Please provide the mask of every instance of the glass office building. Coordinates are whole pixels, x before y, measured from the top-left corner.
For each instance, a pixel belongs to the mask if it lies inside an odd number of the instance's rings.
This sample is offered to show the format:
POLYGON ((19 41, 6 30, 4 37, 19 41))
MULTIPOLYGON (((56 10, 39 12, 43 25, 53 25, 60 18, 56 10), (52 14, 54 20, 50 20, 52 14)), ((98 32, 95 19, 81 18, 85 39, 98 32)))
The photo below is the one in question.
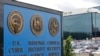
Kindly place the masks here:
POLYGON ((71 15, 64 15, 63 20, 63 32, 64 36, 63 34, 64 38, 64 39, 70 35, 75 39, 80 40, 88 38, 99 37, 100 37, 100 13, 97 11, 98 12, 94 11, 96 12, 91 11, 93 12, 86 11, 85 13, 73 14, 73 12, 70 12, 74 15, 69 14, 71 15))
POLYGON ((92 7, 95 8, 100 10, 100 6, 96 6, 98 7, 92 7))

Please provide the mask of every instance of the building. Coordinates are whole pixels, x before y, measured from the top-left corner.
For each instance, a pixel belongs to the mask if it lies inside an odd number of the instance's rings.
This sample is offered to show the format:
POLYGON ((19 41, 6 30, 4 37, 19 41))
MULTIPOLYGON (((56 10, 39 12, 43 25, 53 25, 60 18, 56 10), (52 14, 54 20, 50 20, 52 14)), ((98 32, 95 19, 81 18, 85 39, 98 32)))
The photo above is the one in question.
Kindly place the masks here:
POLYGON ((96 6, 98 7, 92 7, 95 8, 100 10, 100 6, 96 6))
POLYGON ((63 30, 64 36, 63 34, 64 38, 64 39, 70 35, 75 39, 77 39, 77 40, 89 38, 90 39, 93 37, 100 37, 100 13, 99 9, 93 8, 88 8, 86 9, 81 9, 68 12, 65 12, 63 15, 63 30))

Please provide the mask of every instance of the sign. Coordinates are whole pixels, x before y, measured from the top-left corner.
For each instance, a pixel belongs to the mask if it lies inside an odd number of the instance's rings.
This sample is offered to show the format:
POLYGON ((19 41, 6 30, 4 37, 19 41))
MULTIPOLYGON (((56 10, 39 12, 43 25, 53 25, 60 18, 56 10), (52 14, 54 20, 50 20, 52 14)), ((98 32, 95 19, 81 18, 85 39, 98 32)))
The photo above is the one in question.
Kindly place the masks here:
POLYGON ((3 46, 3 56, 61 56, 61 47, 62 49, 61 42, 62 44, 61 39, 61 35, 62 37, 61 32, 62 32, 61 29, 61 16, 62 18, 61 12, 45 8, 40 7, 27 4, 23 3, 5 0, 4 1, 4 5, 3 3, 4 9, 4 14, 3 12, 4 16, 4 22, 3 26, 4 24, 3 30, 4 28, 4 35, 3 40, 4 38, 3 44, 4 48, 3 46))

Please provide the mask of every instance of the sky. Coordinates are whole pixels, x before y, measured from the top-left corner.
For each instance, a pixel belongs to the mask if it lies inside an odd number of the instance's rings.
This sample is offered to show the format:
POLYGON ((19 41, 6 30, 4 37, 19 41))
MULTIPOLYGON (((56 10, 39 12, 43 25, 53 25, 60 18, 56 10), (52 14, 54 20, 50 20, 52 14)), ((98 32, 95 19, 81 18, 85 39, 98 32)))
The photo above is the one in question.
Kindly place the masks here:
POLYGON ((88 8, 98 6, 100 5, 100 0, 16 0, 18 1, 27 3, 40 6, 48 8, 57 10, 62 11, 69 11, 81 8, 88 8))

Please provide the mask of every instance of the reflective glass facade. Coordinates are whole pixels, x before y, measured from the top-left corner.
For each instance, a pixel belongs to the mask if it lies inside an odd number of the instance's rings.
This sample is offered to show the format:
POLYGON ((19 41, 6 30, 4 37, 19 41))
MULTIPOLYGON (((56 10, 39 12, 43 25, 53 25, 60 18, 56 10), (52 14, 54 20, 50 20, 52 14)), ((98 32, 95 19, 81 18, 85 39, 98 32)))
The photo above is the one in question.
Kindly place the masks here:
POLYGON ((64 38, 65 38, 69 36, 70 35, 75 39, 84 39, 94 37, 100 37, 100 14, 96 13, 86 13, 82 14, 78 14, 76 15, 64 16, 63 19, 63 30, 64 36, 63 34, 64 38))
POLYGON ((93 22, 93 36, 96 37, 100 37, 100 14, 94 13, 96 14, 92 14, 94 15, 93 22))

